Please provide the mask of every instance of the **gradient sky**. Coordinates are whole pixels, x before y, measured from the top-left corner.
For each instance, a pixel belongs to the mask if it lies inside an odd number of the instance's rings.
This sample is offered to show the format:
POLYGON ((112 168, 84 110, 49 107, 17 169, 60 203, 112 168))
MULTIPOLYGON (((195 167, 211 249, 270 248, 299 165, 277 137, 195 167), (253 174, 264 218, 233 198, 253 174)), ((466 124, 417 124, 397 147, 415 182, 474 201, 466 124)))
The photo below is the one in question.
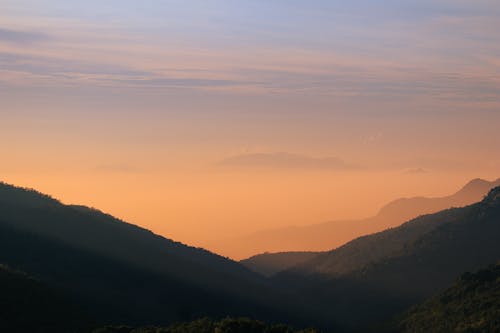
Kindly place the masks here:
POLYGON ((500 2, 485 0, 330 1, 262 0, 77 1, 61 0, 1 0, 0 9, 0 178, 10 183, 37 188, 66 202, 90 205, 183 242, 201 246, 206 240, 292 224, 309 224, 334 219, 372 215, 384 203, 399 196, 451 194, 472 177, 495 179, 500 176, 500 2))

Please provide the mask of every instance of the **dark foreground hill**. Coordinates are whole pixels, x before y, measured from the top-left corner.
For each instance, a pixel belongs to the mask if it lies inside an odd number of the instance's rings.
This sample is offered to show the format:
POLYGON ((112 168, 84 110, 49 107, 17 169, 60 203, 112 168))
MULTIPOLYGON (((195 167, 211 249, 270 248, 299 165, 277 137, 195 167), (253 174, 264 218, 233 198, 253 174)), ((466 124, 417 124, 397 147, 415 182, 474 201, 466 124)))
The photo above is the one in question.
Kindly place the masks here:
MULTIPOLYGON (((76 332, 85 313, 86 322, 101 326, 116 324, 140 327, 147 325, 171 328, 173 322, 186 322, 198 318, 250 317, 271 322, 284 322, 299 326, 319 326, 329 332, 338 332, 337 322, 350 329, 362 329, 384 321, 443 290, 465 271, 472 271, 500 260, 500 188, 495 188, 481 202, 467 207, 452 209, 414 219, 397 228, 360 238, 332 251, 316 255, 301 264, 280 273, 269 279, 248 270, 240 264, 201 249, 192 248, 156 235, 144 229, 131 225, 95 210, 79 206, 70 206, 34 191, 0 184, 0 262, 28 274, 5 279, 6 292, 14 289, 17 282, 25 285, 21 289, 34 296, 32 304, 46 312, 49 325, 54 325, 50 314, 58 310, 65 319, 48 331, 28 303, 19 308, 15 302, 27 297, 23 293, 5 298, 4 309, 14 304, 15 314, 1 317, 3 325, 17 326, 18 318, 26 318, 22 324, 40 329, 23 332, 56 332, 63 326, 76 332)), ((228 332, 239 332, 230 323, 228 332)), ((137 333, 144 329, 131 331, 137 333)))
POLYGON ((48 286, 68 295, 74 304, 79 304, 100 323, 137 324, 167 324, 177 321, 184 321, 206 316, 218 317, 227 316, 245 316, 283 321, 301 318, 298 313, 282 302, 280 294, 274 290, 266 279, 237 263, 204 250, 190 247, 156 235, 149 231, 127 223, 93 209, 79 206, 70 206, 35 191, 20 188, 0 183, 0 264, 4 264, 27 273, 48 286))
POLYGON ((31 277, 21 272, 18 272, 4 266, 0 266, 0 332, 19 333, 29 332, 32 333, 40 333, 51 332, 56 333, 79 332, 87 329, 91 323, 87 317, 63 295, 31 277))
POLYGON ((336 250, 317 256, 303 264, 278 274, 273 278, 276 283, 296 292, 298 297, 314 306, 318 312, 352 326, 363 326, 388 318, 425 299, 449 286, 463 272, 476 270, 500 259, 500 187, 494 189, 479 203, 467 207, 452 209, 415 219, 397 228, 357 239, 336 250))
POLYGON ((430 332, 452 332, 463 333, 500 332, 500 264, 472 273, 464 273, 453 286, 437 296, 410 310, 397 321, 391 331, 405 333, 430 332))

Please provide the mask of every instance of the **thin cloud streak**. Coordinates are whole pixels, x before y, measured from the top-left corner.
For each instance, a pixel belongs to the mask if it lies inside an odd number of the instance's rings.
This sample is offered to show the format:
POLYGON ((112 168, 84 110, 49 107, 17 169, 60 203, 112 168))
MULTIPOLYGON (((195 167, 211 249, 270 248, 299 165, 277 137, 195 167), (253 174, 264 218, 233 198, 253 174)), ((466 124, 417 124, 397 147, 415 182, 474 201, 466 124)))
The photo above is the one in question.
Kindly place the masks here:
POLYGON ((332 170, 351 170, 356 168, 349 165, 342 160, 336 157, 329 157, 319 158, 284 152, 278 152, 276 153, 261 153, 245 154, 229 157, 217 163, 218 166, 225 168, 260 168, 281 169, 332 170))
MULTIPOLYGON (((236 20, 226 13, 214 11, 214 15, 227 17, 225 24, 205 20, 193 30, 179 17, 169 26, 160 25, 153 27, 146 20, 129 26, 118 21, 111 24, 99 19, 91 21, 76 10, 65 20, 43 17, 47 31, 33 33, 36 21, 22 21, 27 27, 23 30, 0 29, 0 37, 23 40, 52 36, 46 46, 21 48, 0 46, 0 68, 5 73, 3 85, 16 84, 16 89, 43 84, 66 86, 90 85, 131 89, 126 92, 134 94, 134 89, 154 88, 161 94, 166 89, 191 89, 239 94, 316 94, 342 98, 357 99, 364 96, 388 100, 408 98, 432 99, 456 103, 491 103, 490 108, 500 103, 500 83, 494 74, 500 71, 495 55, 499 53, 498 26, 498 13, 490 8, 493 4, 485 0, 473 5, 467 2, 452 3, 448 1, 395 3, 388 11, 377 10, 376 15, 358 9, 374 7, 368 0, 348 5, 333 4, 323 1, 316 1, 306 8, 298 3, 257 3, 249 7, 250 12, 264 9, 262 20, 274 34, 267 35, 234 6, 227 7, 245 18, 245 29, 234 31, 225 26, 236 20), (320 22, 301 32, 303 38, 294 38, 297 27, 295 20, 309 20, 316 16, 320 22), (369 28, 357 21, 346 21, 347 14, 373 18, 369 28), (194 31, 212 33, 201 40, 193 35, 194 31), (280 16, 272 16, 285 6, 288 11, 280 16), (77 30, 71 30, 71 20, 79 23, 77 30), (339 15, 344 19, 339 21, 328 19, 339 15), (322 38, 327 29, 331 38, 322 38), (257 38, 250 32, 259 30, 257 38), (321 8, 324 15, 315 16, 321 8), (272 48, 268 44, 269 37, 273 42, 272 48)), ((142 14, 157 17, 153 6, 144 6, 142 14)), ((178 6, 184 16, 192 6, 178 6)), ((133 2, 127 2, 122 9, 124 15, 133 2)), ((98 9, 106 12, 112 8, 96 5, 98 9)), ((92 7, 88 4, 80 6, 83 12, 92 7)), ((22 8, 22 2, 8 7, 22 8)), ((169 6, 155 8, 162 13, 169 6)))
POLYGON ((23 44, 29 44, 50 39, 48 35, 39 32, 33 31, 14 30, 0 27, 0 42, 5 42, 23 44))

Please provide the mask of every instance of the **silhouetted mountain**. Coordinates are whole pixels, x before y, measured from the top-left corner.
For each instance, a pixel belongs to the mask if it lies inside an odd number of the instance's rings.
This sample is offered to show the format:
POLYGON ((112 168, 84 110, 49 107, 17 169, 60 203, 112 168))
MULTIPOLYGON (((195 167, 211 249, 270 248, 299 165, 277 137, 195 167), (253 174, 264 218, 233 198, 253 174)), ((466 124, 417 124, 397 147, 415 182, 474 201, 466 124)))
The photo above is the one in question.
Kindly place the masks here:
POLYGON ((493 332, 500 332, 500 265, 495 265, 472 274, 468 273, 463 274, 453 286, 444 292, 413 308, 396 321, 392 328, 386 331, 390 332, 412 333, 423 332, 468 332, 472 333, 493 332))
MULTIPOLYGON (((500 179, 491 182, 480 179, 474 179, 466 184, 464 187, 454 194, 446 197, 436 198, 415 197, 413 198, 404 198, 392 201, 381 209, 377 215, 378 219, 385 219, 388 221, 398 220, 403 221, 422 215, 437 212, 444 209, 455 207, 462 207, 471 204, 480 200, 493 188, 500 186, 500 179)), ((391 227, 390 224, 385 227, 391 227)))
POLYGON ((375 322, 391 316, 447 287, 463 272, 476 270, 500 259, 500 186, 491 191, 481 202, 467 207, 451 209, 434 214, 419 217, 396 228, 372 235, 359 238, 337 249, 317 256, 312 259, 289 270, 277 274, 274 278, 276 283, 297 292, 297 296, 321 313, 351 325, 361 325, 375 322))
POLYGON ((165 324, 180 320, 187 320, 203 316, 250 316, 264 319, 286 317, 287 305, 277 306, 280 295, 274 291, 264 278, 237 263, 204 250, 190 247, 153 234, 149 231, 124 222, 91 208, 65 205, 50 197, 31 190, 24 189, 0 183, 0 262, 25 272, 50 286, 62 290, 102 323, 141 324, 155 323, 165 324))
POLYGON ((231 239, 223 239, 205 246, 219 253, 224 253, 224 249, 235 249, 232 254, 232 258, 243 259, 264 252, 274 253, 280 252, 315 251, 327 251, 335 248, 357 237, 395 227, 410 219, 426 214, 433 213, 453 207, 462 207, 481 200, 493 187, 500 186, 500 179, 491 182, 480 179, 475 179, 466 184, 463 188, 454 194, 446 197, 434 198, 417 197, 394 200, 383 207, 376 216, 358 220, 340 220, 306 226, 296 226, 260 231, 247 236, 231 239))
POLYGON ((241 264, 254 271, 262 274, 266 276, 271 276, 279 272, 305 262, 320 254, 320 252, 283 252, 279 253, 266 253, 254 256, 244 260, 240 261, 241 264))
POLYGON ((299 271, 306 274, 326 274, 330 276, 340 276, 354 272, 374 263, 391 258, 400 256, 406 249, 408 245, 416 241, 428 233, 442 225, 453 221, 462 215, 462 210, 451 209, 434 214, 420 217, 406 223, 396 228, 386 230, 382 232, 360 237, 334 250, 320 253, 309 260, 289 269, 292 271, 299 271))
MULTIPOLYGON (((265 255, 251 259, 263 270, 296 261, 305 261, 267 279, 228 259, 166 239, 91 208, 65 205, 54 199, 34 191, 0 183, 0 262, 32 276, 18 275, 13 282, 3 283, 8 289, 15 290, 17 282, 30 295, 35 295, 33 305, 47 309, 48 326, 52 325, 51 309, 65 307, 60 312, 69 311, 67 317, 51 333, 75 319, 74 329, 80 328, 79 315, 64 304, 75 305, 99 324, 154 325, 169 327, 173 322, 186 321, 205 316, 215 318, 244 316, 299 325, 312 324, 332 329, 339 322, 348 327, 364 327, 387 319, 447 287, 463 272, 476 270, 500 259, 500 187, 493 189, 481 202, 462 208, 455 208, 417 218, 393 229, 356 239, 335 250, 319 254, 309 253, 306 259, 302 253, 265 255)), ((7 297, 2 306, 7 307, 26 296, 7 297)), ((0 313, 0 324, 15 326, 16 316, 8 323, 0 313)), ((30 315, 31 307, 17 307, 17 313, 30 315)), ((0 281, 11 273, 4 275, 0 270, 0 281)), ((39 317, 34 314, 32 323, 36 323, 39 317)))
POLYGON ((80 332, 87 329, 88 318, 69 302, 63 295, 21 272, 16 271, 0 265, 0 332, 19 333, 29 332, 34 333, 80 332))

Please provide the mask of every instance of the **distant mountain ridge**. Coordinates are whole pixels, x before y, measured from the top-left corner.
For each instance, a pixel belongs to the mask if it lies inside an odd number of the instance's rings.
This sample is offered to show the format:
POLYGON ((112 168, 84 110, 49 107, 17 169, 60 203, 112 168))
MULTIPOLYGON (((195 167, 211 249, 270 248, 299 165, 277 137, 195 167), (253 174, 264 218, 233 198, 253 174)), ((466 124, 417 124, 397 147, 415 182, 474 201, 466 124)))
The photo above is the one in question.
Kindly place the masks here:
POLYGON ((500 186, 500 178, 494 181, 488 181, 478 178, 470 181, 457 192, 449 196, 444 197, 430 198, 423 197, 403 198, 392 201, 383 207, 377 214, 377 218, 385 218, 389 220, 400 219, 406 220, 415 217, 413 212, 417 212, 421 215, 432 213, 449 208, 465 206, 480 200, 493 188, 500 186))
POLYGON ((260 253, 267 252, 272 253, 291 252, 328 251, 358 237, 398 226, 408 220, 419 216, 436 212, 453 207, 462 207, 479 201, 493 188, 500 185, 500 179, 493 181, 488 181, 480 179, 475 179, 469 182, 458 191, 450 196, 433 198, 418 197, 398 199, 391 202, 381 208, 376 216, 358 220, 346 220, 334 221, 306 226, 292 227, 261 231, 247 236, 221 242, 208 247, 218 252, 223 252, 224 247, 236 248, 236 243, 241 249, 237 257, 245 259, 260 253))
POLYGON ((455 208, 416 218, 396 228, 356 239, 337 249, 326 252, 292 268, 279 273, 273 277, 274 281, 285 288, 296 290, 305 301, 315 304, 318 312, 325 312, 335 320, 342 321, 348 325, 366 325, 375 321, 390 317, 412 305, 425 299, 449 286, 458 276, 467 271, 473 271, 500 261, 500 187, 495 187, 481 202, 461 208, 455 208))

